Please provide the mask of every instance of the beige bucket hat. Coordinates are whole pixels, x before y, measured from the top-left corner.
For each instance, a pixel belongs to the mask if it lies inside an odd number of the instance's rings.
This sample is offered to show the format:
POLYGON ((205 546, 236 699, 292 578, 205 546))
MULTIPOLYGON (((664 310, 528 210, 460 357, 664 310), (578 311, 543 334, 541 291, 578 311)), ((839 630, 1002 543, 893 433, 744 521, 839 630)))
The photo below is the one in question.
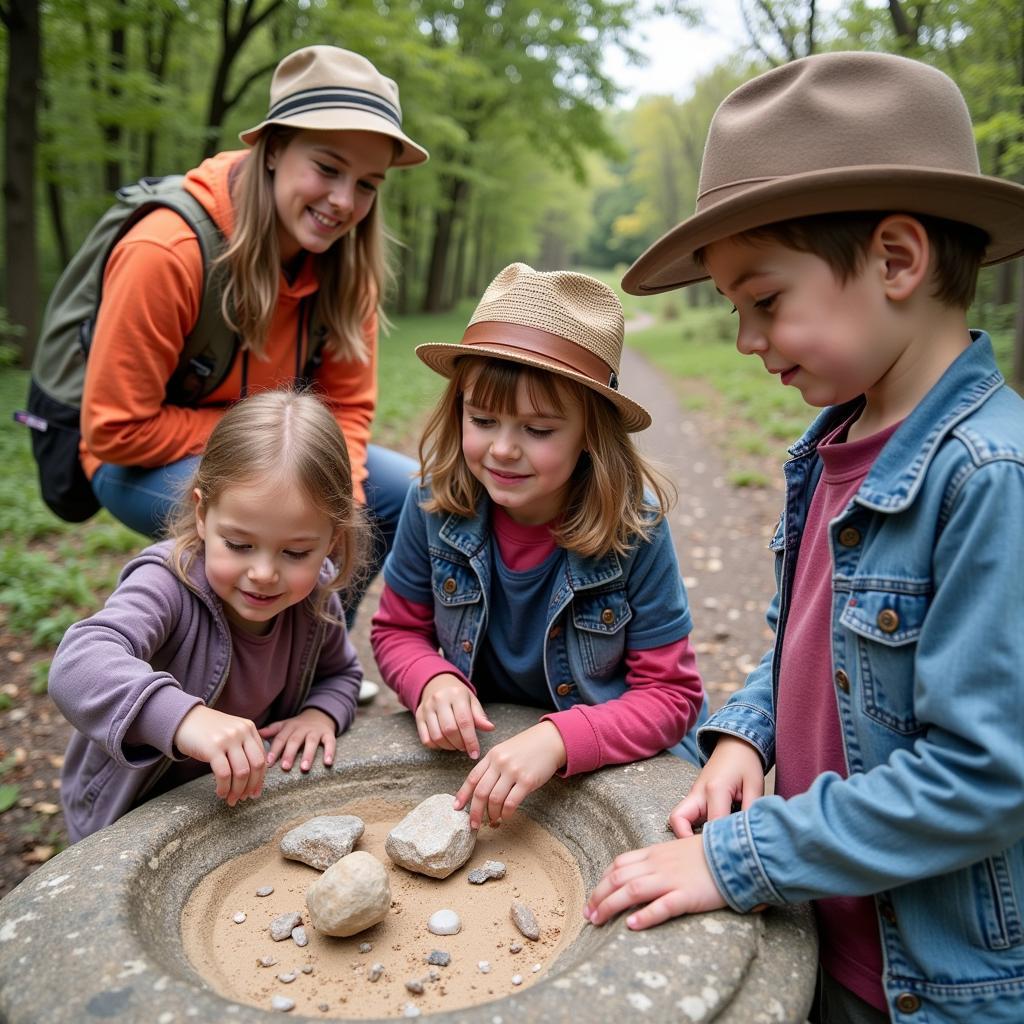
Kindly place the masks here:
POLYGON ((400 148, 392 166, 409 166, 427 161, 429 154, 402 131, 402 117, 397 83, 381 74, 368 59, 354 52, 328 45, 316 45, 300 49, 282 59, 275 70, 270 88, 270 108, 265 119, 239 136, 244 143, 251 146, 268 125, 278 124, 307 129, 330 130, 358 130, 380 133, 395 139, 400 148))
POLYGON ((459 357, 483 356, 527 365, 577 381, 608 399, 619 410, 626 428, 630 433, 648 428, 652 419, 645 409, 619 392, 618 375, 624 335, 623 309, 615 293, 603 283, 584 274, 564 271, 540 272, 522 263, 514 263, 502 270, 486 289, 459 343, 433 343, 418 345, 415 353, 428 367, 449 378, 459 357))
POLYGON ((621 284, 626 293, 650 295, 706 279, 708 274, 693 258, 693 252, 717 240, 775 222, 816 214, 870 210, 917 213, 968 223, 986 231, 990 239, 983 263, 993 265, 1024 253, 1024 186, 981 174, 968 108, 956 84, 946 74, 915 60, 881 53, 837 52, 806 57, 767 72, 737 88, 720 105, 711 122, 702 163, 695 214, 661 237, 629 268, 621 284))

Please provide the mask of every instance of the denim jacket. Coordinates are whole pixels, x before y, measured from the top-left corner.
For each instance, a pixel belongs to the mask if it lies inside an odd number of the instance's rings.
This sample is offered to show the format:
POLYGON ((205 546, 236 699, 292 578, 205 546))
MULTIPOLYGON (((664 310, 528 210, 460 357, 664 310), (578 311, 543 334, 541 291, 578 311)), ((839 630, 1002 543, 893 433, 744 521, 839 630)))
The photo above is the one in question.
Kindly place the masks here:
MULTIPOLYGON (((737 910, 839 895, 875 895, 884 961, 883 981, 892 1019, 913 1024, 940 1022, 1018 1022, 1024 1018, 1024 564, 1024 401, 1002 381, 987 336, 977 331, 971 344, 893 434, 845 511, 828 525, 833 566, 832 649, 835 694, 850 778, 824 772, 807 792, 785 801, 773 795, 759 800, 749 810, 707 823, 702 836, 709 865, 725 900, 737 910)), ((776 641, 738 693, 697 734, 705 758, 722 732, 750 741, 768 769, 774 762, 774 712, 779 664, 801 532, 821 467, 816 445, 856 408, 851 404, 824 410, 793 449, 786 467, 786 504, 771 546, 776 555, 777 592, 767 613, 776 641)))
MULTIPOLYGON (((545 619, 544 668, 550 700, 558 711, 580 704, 597 705, 618 697, 626 691, 627 624, 632 620, 638 598, 651 605, 661 604, 661 622, 673 621, 667 643, 690 633, 693 624, 677 568, 671 593, 650 594, 650 581, 658 577, 651 566, 677 565, 666 520, 654 527, 650 541, 633 547, 627 554, 588 558, 566 550, 563 575, 549 598, 545 619)), ((486 629, 493 574, 489 500, 483 499, 474 517, 426 513, 421 507, 430 495, 429 488, 412 486, 407 500, 398 539, 424 538, 430 566, 430 587, 437 638, 443 655, 467 678, 472 678, 476 656, 486 629), (404 521, 411 517, 416 519, 415 526, 404 521)), ((398 562, 426 564, 397 542, 385 573, 396 570, 398 562)), ((669 749, 696 762, 695 736, 692 729, 683 743, 669 749)), ((706 698, 698 721, 707 720, 706 698)))

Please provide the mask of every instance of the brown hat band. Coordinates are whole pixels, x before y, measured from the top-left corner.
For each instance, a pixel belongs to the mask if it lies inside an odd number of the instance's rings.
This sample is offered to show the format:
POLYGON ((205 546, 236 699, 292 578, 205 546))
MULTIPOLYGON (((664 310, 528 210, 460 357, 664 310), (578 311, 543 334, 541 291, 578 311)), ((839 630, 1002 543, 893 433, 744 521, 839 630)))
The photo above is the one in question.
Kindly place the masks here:
POLYGON ((604 360, 568 339, 536 328, 504 321, 480 321, 467 326, 461 342, 465 346, 486 345, 514 350, 545 358, 581 374, 602 385, 617 390, 618 382, 616 373, 604 360))

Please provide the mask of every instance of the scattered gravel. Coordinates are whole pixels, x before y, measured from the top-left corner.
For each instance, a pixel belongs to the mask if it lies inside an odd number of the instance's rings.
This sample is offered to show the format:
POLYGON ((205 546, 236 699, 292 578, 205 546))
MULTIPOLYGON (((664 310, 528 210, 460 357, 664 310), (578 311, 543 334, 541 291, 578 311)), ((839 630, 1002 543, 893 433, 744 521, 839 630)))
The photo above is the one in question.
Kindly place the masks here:
POLYGON ((428 930, 433 934, 442 935, 454 935, 460 933, 462 926, 461 920, 456 912, 450 909, 441 909, 432 914, 427 923, 428 930))
POLYGON ((246 915, 243 911, 239 911, 234 914, 232 919, 235 924, 243 924, 246 920, 246 915))
POLYGON ((270 895, 274 892, 273 886, 268 885, 258 888, 255 892, 256 897, 266 897, 270 895))
POLYGON ((434 949, 426 958, 426 962, 431 965, 445 967, 449 965, 451 961, 451 955, 446 951, 434 949))
POLYGON ((512 976, 511 980, 512 986, 518 986, 522 984, 523 980, 522 976, 518 974, 512 976))
POLYGON ((272 1010, 280 1012, 289 1012, 295 1008, 295 1001, 287 997, 276 995, 271 998, 271 1006, 272 1010))
POLYGON ((290 934, 292 939, 297 946, 304 947, 308 944, 308 937, 304 927, 300 925, 292 929, 290 934))
POLYGON ((404 982, 405 987, 411 994, 418 995, 422 995, 424 992, 424 986, 421 980, 417 979, 409 979, 404 982))
POLYGON ((294 982, 297 976, 295 971, 280 972, 277 977, 280 982, 287 984, 294 982))
POLYGON ((534 973, 538 973, 541 969, 542 965, 539 963, 532 965, 531 972, 534 973))
POLYGON ((383 974, 385 969, 383 963, 376 962, 371 965, 368 972, 368 980, 371 982, 377 982, 383 974))
POLYGON ((259 958, 257 962, 259 966, 265 968, 277 965, 279 962, 277 958, 267 955, 259 958))
POLYGON ((509 949, 510 953, 516 954, 522 951, 523 947, 521 943, 514 941, 510 944, 509 949))
POLYGON ((485 960, 480 960, 477 965, 480 972, 485 974, 491 972, 491 966, 489 961, 485 960))
POLYGON ((360 953, 368 953, 372 951, 372 944, 368 942, 361 942, 358 947, 360 953))
POLYGON ((277 916, 271 921, 270 928, 271 937, 276 941, 282 941, 292 936, 292 931, 302 923, 302 915, 298 912, 288 912, 277 916))
POLYGON ((403 1013, 406 1018, 411 1018, 420 1016, 421 1012, 418 1006, 412 1003, 406 1003, 404 1009, 403 1013))
POLYGON ((301 973, 309 975, 313 973, 313 968, 312 964, 305 964, 301 966, 301 973))

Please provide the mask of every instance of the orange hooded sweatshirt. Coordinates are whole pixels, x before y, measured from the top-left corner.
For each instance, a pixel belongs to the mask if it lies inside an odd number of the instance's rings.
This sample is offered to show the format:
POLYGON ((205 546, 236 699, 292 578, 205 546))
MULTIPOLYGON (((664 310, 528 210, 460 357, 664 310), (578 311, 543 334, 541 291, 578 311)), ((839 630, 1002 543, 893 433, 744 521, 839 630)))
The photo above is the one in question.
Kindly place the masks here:
MULTIPOLYGON (((134 226, 114 249, 105 269, 102 299, 87 367, 81 416, 82 430, 81 464, 89 478, 103 462, 140 467, 159 467, 202 452, 208 438, 226 407, 241 397, 242 359, 239 355, 222 384, 195 409, 164 404, 166 385, 178 364, 185 340, 198 318, 203 278, 201 253, 196 236, 173 210, 156 210, 134 226)), ((377 396, 377 315, 363 325, 370 358, 366 364, 325 355, 315 378, 322 396, 332 409, 348 445, 356 500, 363 501, 366 452, 377 396)), ((293 282, 280 274, 278 302, 270 324, 264 358, 250 355, 248 369, 249 392, 287 385, 293 380, 300 300, 318 290, 312 259, 307 258, 293 282)), ((229 171, 248 151, 217 154, 186 175, 186 187, 205 207, 228 238, 235 221, 228 186, 229 171)))

